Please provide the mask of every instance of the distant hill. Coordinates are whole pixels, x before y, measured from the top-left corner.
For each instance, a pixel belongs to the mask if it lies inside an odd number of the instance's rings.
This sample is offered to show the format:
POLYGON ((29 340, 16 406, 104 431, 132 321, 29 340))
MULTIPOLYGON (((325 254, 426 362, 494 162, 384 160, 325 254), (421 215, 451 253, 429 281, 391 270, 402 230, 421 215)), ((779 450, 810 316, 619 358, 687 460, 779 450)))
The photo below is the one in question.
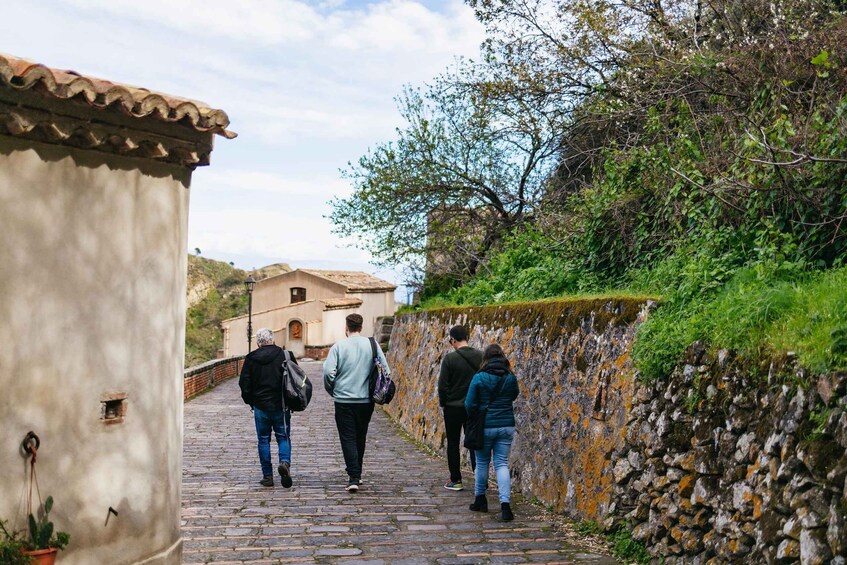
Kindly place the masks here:
MULTIPOLYGON (((220 321, 247 313, 247 298, 243 283, 250 272, 235 268, 226 262, 209 259, 194 255, 188 256, 185 366, 190 367, 216 358, 218 350, 222 347, 220 321)), ((252 272, 255 279, 260 280, 293 270, 288 264, 280 263, 261 268, 252 272)))
POLYGON ((292 271, 292 268, 286 263, 277 263, 260 268, 251 272, 257 281, 292 271))

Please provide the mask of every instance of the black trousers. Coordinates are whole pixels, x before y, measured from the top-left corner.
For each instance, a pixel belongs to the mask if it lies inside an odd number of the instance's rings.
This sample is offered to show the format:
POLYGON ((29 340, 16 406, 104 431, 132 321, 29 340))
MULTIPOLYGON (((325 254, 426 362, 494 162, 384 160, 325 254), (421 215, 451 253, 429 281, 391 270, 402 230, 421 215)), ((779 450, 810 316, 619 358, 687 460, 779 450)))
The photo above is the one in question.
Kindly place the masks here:
MULTIPOLYGON (((447 459, 451 482, 462 482, 460 449, 461 445, 460 440, 460 435, 467 420, 467 414, 464 406, 444 406, 443 412, 447 442, 447 459)), ((472 469, 475 469, 475 458, 473 452, 469 451, 469 459, 471 463, 472 469)))
POLYGON ((363 459, 365 451, 368 428, 374 409, 374 403, 343 403, 335 402, 335 419, 348 476, 355 479, 361 479, 363 459))

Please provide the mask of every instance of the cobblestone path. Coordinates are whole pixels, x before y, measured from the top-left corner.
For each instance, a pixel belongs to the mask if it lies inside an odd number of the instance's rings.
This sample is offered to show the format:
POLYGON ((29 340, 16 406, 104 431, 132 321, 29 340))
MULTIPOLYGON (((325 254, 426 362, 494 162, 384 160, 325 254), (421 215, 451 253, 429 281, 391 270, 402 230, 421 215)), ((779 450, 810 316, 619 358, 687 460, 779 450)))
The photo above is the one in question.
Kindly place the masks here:
MULTIPOLYGON (((457 493, 444 489, 446 462, 422 452, 400 434, 385 414, 377 408, 370 427, 361 488, 357 494, 347 494, 343 460, 337 436, 331 400, 320 385, 320 362, 302 363, 315 384, 315 395, 307 411, 292 418, 293 454, 292 469, 293 489, 281 488, 277 474, 274 488, 261 487, 252 416, 248 407, 241 402, 236 378, 185 404, 182 525, 184 540, 183 563, 324 563, 369 564, 576 563, 609 564, 614 560, 569 546, 558 538, 551 524, 534 517, 532 506, 516 504, 514 522, 497 522, 498 512, 485 514, 470 512, 467 505, 473 500, 470 471, 466 475, 466 490, 457 493)), ((495 491, 489 490, 489 506, 498 508, 495 491)), ((276 445, 271 450, 276 461, 276 445)))

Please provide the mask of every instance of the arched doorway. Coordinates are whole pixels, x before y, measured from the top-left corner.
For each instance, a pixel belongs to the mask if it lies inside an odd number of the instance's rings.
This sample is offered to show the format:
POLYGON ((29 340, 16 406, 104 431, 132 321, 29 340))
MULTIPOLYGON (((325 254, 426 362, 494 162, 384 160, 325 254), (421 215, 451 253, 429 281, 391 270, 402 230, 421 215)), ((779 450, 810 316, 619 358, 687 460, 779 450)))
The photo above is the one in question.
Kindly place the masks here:
POLYGON ((298 320, 291 320, 288 325, 287 348, 298 358, 303 356, 305 352, 303 336, 304 327, 302 322, 298 320))

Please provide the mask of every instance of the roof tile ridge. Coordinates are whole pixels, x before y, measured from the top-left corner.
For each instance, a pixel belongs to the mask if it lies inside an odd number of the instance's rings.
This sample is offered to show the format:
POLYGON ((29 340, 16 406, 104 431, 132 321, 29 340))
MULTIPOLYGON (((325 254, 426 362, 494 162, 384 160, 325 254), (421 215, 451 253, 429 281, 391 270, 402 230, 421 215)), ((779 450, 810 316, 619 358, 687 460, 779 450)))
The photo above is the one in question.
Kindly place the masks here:
POLYGON ((53 74, 49 68, 44 65, 20 59, 10 61, 0 54, 0 75, 2 75, 6 84, 13 88, 20 90, 26 90, 31 88, 36 84, 40 82, 46 82, 48 91, 56 90, 57 82, 53 74))
POLYGON ((37 89, 57 99, 69 99, 82 94, 90 105, 103 109, 118 102, 123 112, 137 118, 158 114, 159 119, 169 122, 177 122, 187 118, 193 128, 199 131, 213 130, 228 139, 236 138, 237 134, 226 129, 230 124, 229 116, 222 110, 199 104, 195 101, 158 93, 139 87, 133 87, 93 77, 89 77, 75 71, 54 69, 42 64, 0 53, 0 82, 18 90, 37 89))

